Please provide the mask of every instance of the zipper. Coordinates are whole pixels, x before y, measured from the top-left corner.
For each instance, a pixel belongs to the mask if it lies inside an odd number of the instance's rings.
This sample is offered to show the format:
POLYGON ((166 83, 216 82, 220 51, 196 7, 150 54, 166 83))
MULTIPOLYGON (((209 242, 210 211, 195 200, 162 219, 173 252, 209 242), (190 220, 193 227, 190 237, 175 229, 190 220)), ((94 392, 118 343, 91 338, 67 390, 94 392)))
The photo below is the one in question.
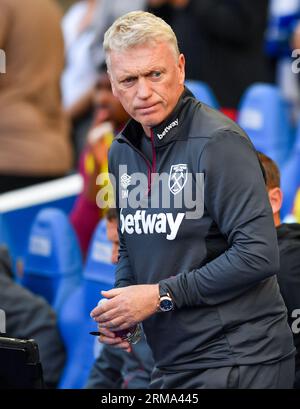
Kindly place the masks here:
POLYGON ((154 138, 153 131, 151 128, 150 135, 151 142, 152 148, 152 165, 150 177, 150 183, 148 178, 148 195, 150 194, 151 188, 151 177, 152 173, 156 173, 156 153, 154 145, 154 138))
POLYGON ((152 148, 152 167, 151 164, 145 155, 131 143, 128 139, 123 136, 121 136, 122 141, 123 140, 130 146, 143 158, 146 163, 147 167, 148 190, 147 194, 149 195, 151 190, 151 175, 152 173, 156 173, 156 154, 154 144, 154 140, 153 131, 151 130, 150 136, 152 148))

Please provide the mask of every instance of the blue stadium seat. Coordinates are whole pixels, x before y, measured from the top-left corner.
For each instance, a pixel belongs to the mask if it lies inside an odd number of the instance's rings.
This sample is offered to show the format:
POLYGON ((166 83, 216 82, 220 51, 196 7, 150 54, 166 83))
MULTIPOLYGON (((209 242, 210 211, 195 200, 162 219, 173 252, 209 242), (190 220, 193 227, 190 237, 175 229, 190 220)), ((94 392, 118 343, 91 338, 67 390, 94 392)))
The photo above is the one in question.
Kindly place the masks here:
POLYGON ((296 135, 296 139, 294 147, 292 153, 289 158, 287 162, 283 168, 281 172, 281 186, 283 193, 283 204, 281 210, 281 217, 283 220, 286 216, 291 214, 296 194, 300 186, 300 121, 299 121, 296 135))
POLYGON ((65 347, 67 358, 58 388, 63 389, 67 389, 76 388, 78 375, 80 372, 81 359, 80 354, 86 354, 82 350, 82 336, 85 340, 85 334, 83 333, 84 327, 84 323, 87 318, 84 314, 83 301, 83 288, 81 284, 67 297, 58 313, 57 319, 58 321, 58 325, 65 347))
POLYGON ((0 212, 0 246, 4 246, 8 248, 9 250, 10 246, 11 240, 7 226, 4 218, 2 214, 0 212))
POLYGON ((24 260, 24 275, 21 281, 22 285, 26 287, 35 293, 41 295, 58 311, 66 297, 79 285, 82 272, 82 259, 79 245, 74 231, 65 213, 59 209, 53 208, 45 208, 38 213, 32 225, 29 237, 27 249, 24 260))
POLYGON ((186 87, 194 94, 195 98, 209 106, 216 109, 219 109, 219 105, 217 100, 211 88, 205 83, 200 81, 192 80, 186 80, 185 83, 186 87))
MULTIPOLYGON (((101 297, 100 291, 112 288, 114 284, 114 274, 115 268, 111 261, 112 244, 107 240, 106 233, 106 219, 99 222, 92 239, 83 273, 83 277, 81 286, 74 300, 70 298, 63 307, 61 316, 59 318, 61 330, 66 343, 69 359, 64 373, 59 386, 60 389, 79 389, 84 387, 95 359, 95 344, 99 344, 96 338, 90 335, 89 332, 97 330, 97 325, 90 317, 90 312, 97 304, 101 297), (74 339, 73 336, 74 332, 81 334, 74 339), (80 322, 74 322, 74 316, 76 316, 80 322), (64 320, 68 320, 68 324, 64 325, 64 320), (71 328, 74 324, 73 332, 71 328)), ((98 348, 96 353, 100 353, 98 348)))
POLYGON ((247 133, 251 139, 256 149, 269 156, 282 168, 291 151, 294 139, 288 115, 288 109, 287 105, 283 99, 277 86, 269 84, 257 83, 249 87, 244 94, 241 101, 239 109, 238 123, 247 133))

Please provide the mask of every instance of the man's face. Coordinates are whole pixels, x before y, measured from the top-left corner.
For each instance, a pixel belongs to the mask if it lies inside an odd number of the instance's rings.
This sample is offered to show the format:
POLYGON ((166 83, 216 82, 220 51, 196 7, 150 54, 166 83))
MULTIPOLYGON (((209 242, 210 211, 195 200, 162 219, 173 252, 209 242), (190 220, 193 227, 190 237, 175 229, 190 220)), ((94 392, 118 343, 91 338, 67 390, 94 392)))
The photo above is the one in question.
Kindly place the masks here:
POLYGON ((107 220, 107 236, 108 240, 112 242, 112 260, 111 260, 113 264, 117 264, 118 260, 119 242, 119 240, 117 228, 118 227, 117 220, 107 220))
POLYGON ((150 128, 159 124, 172 112, 183 90, 184 82, 184 67, 185 63, 183 54, 177 57, 171 45, 165 42, 159 42, 154 44, 147 44, 130 48, 121 52, 111 51, 109 55, 110 61, 108 67, 114 95, 118 98, 129 115, 142 124, 145 131, 149 135, 150 128))

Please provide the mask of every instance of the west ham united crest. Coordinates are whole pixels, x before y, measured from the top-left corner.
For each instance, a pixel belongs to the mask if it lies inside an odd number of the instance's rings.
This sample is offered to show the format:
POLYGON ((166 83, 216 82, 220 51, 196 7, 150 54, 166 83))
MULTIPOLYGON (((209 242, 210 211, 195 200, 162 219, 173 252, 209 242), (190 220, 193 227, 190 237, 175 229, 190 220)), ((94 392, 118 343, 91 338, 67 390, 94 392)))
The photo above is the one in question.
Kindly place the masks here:
POLYGON ((186 164, 179 164, 175 165, 172 165, 170 171, 168 185, 169 183, 169 188, 171 192, 175 195, 181 191, 185 185, 187 181, 187 179, 188 169, 186 164))

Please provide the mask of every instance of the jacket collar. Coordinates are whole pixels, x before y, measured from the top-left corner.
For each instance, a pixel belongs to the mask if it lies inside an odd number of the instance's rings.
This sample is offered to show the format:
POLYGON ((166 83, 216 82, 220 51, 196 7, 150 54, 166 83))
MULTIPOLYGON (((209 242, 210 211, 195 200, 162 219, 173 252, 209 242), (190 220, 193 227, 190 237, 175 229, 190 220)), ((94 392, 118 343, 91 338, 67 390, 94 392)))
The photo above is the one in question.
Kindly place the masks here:
MULTIPOLYGON (((160 147, 168 144, 171 142, 178 140, 183 140, 187 139, 188 129, 190 122, 191 113, 189 109, 190 104, 194 97, 192 93, 186 88, 185 88, 174 109, 170 115, 160 124, 152 128, 153 138, 155 147, 160 147)), ((144 131, 140 123, 132 119, 131 119, 125 127, 122 133, 117 138, 117 140, 122 141, 129 142, 139 149, 141 139, 144 131)))

